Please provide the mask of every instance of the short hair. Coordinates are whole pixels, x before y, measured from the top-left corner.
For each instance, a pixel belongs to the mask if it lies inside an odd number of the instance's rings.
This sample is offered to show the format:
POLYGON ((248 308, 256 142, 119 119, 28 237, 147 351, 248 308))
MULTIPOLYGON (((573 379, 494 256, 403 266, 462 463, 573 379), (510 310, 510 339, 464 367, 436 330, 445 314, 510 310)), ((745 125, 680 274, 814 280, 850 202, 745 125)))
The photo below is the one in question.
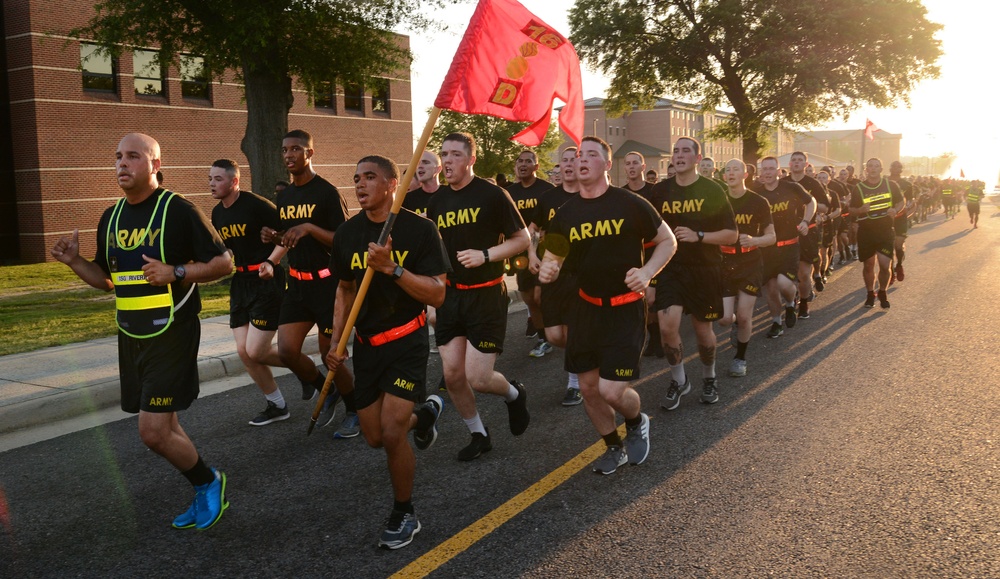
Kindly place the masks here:
POLYGON ((240 177, 240 169, 238 163, 230 159, 218 159, 212 163, 212 167, 223 169, 232 177, 240 177))
POLYGON ((714 166, 714 159, 711 157, 703 157, 701 161, 709 161, 713 163, 714 166))
POLYGON ((729 164, 735 162, 739 163, 742 167, 744 172, 746 172, 748 167, 746 163, 740 159, 734 158, 726 162, 725 167, 728 167, 729 164))
POLYGON ((575 157, 578 150, 578 148, 574 146, 570 146, 566 148, 565 148, 560 155, 560 157, 568 152, 572 152, 574 157, 575 157))
POLYGON ((307 148, 313 148, 313 138, 311 134, 303 130, 299 129, 294 129, 286 133, 283 139, 293 138, 301 141, 305 144, 307 148))
POLYGON ((472 134, 465 132, 454 132, 449 134, 442 139, 442 143, 450 141, 459 142, 464 144, 470 157, 476 156, 476 144, 475 139, 472 134))
POLYGON ((808 154, 802 151, 796 151, 791 153, 790 158, 799 155, 797 156, 802 156, 805 161, 808 161, 808 154))
POLYGON ((533 151, 529 149, 523 149, 518 153, 518 158, 526 153, 531 155, 533 160, 533 162, 537 164, 538 162, 537 154, 533 151))
POLYGON ((373 163, 382 171, 382 176, 389 180, 394 179, 398 180, 400 176, 398 166, 391 160, 386 157, 379 155, 368 155, 358 161, 358 165, 365 163, 373 163))
POLYGON ((437 165, 440 166, 441 164, 441 160, 439 155, 435 152, 428 149, 425 149, 421 156, 424 154, 430 154, 434 159, 437 165))
POLYGON ((866 167, 867 165, 867 164, 873 160, 878 161, 880 166, 884 166, 881 159, 876 157, 870 157, 865 163, 866 167))
POLYGON ((612 156, 612 149, 611 145, 602 139, 598 137, 594 136, 586 136, 582 138, 581 142, 593 142, 598 144, 603 150, 605 154, 605 160, 607 161, 611 160, 612 156))
POLYGON ((693 143, 693 147, 695 154, 701 154, 701 143, 696 139, 692 137, 688 136, 684 136, 679 138, 678 138, 675 144, 682 140, 687 140, 693 143))
POLYGON ((774 161, 780 168, 780 163, 776 157, 772 156, 766 156, 760 160, 760 164, 762 164, 766 161, 774 161))
POLYGON ((657 171, 653 169, 648 169, 650 170, 647 170, 646 174, 648 177, 651 173, 654 176, 658 176, 658 175, 657 171))
POLYGON ((640 163, 645 164, 645 160, 643 155, 640 153, 636 151, 630 151, 624 155, 626 159, 629 155, 634 155, 639 157, 640 163))

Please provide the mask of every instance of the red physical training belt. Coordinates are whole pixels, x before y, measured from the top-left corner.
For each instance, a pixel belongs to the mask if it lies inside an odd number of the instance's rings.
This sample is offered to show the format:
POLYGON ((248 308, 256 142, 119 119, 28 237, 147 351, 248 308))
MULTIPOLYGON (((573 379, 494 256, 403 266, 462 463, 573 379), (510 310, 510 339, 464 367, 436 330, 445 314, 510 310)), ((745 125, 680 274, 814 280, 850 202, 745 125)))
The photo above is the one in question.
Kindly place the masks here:
POLYGON ((778 241, 776 244, 777 247, 781 247, 799 243, 798 242, 798 237, 794 238, 782 241, 778 241))
POLYGON ((655 241, 650 241, 643 244, 643 248, 646 249, 654 247, 657 245, 655 241))
POLYGON ((609 298, 599 298, 590 296, 580 289, 579 296, 586 301, 597 306, 608 306, 612 307, 619 306, 638 301, 644 297, 644 292, 630 292, 609 298))
POLYGON ((253 264, 245 266, 236 266, 236 272, 249 272, 258 271, 260 268, 260 264, 253 264))
POLYGON ((316 272, 305 272, 297 270, 294 268, 290 268, 289 272, 291 276, 301 281, 310 281, 330 277, 332 274, 328 267, 316 272))
POLYGON ((721 252, 727 254, 746 253, 757 249, 757 246, 746 247, 740 246, 738 252, 736 246, 722 245, 720 246, 721 252))
POLYGON ((360 343, 372 346, 377 347, 404 337, 416 331, 420 328, 426 325, 426 313, 421 311, 421 314, 409 322, 405 324, 367 338, 364 338, 357 333, 355 339, 360 343))
POLYGON ((499 277, 499 278, 482 283, 469 285, 457 283, 454 283, 450 280, 446 280, 446 284, 461 290, 476 289, 494 286, 500 284, 503 280, 503 276, 499 277))

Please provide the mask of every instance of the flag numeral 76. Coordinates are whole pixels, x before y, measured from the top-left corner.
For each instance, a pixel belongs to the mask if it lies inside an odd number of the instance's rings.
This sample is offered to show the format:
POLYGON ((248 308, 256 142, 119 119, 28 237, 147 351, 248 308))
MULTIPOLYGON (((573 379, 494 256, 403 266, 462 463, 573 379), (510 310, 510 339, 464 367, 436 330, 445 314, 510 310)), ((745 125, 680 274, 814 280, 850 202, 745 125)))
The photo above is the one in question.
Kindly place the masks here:
POLYGON ((557 49, 566 41, 563 37, 543 24, 532 19, 521 31, 532 39, 551 49, 557 49))

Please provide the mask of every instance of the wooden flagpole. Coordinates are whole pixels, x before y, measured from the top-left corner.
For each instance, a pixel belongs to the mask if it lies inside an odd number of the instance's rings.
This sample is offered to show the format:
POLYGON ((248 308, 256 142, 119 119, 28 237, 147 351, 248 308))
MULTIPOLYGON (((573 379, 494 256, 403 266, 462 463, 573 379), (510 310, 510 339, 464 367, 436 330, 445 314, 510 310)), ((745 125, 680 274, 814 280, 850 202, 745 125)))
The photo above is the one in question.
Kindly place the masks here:
MULTIPOLYGON (((432 107, 428 119, 422 134, 415 148, 410 162, 398 186, 389 215, 377 242, 381 246, 385 246, 387 242, 417 167, 435 126, 441 111, 438 107, 432 107)), ((338 345, 337 354, 341 357, 346 351, 348 341, 374 274, 374 270, 369 266, 358 290, 338 345)), ((317 422, 334 377, 334 372, 330 371, 326 377, 308 426, 307 436, 311 434, 317 422)))

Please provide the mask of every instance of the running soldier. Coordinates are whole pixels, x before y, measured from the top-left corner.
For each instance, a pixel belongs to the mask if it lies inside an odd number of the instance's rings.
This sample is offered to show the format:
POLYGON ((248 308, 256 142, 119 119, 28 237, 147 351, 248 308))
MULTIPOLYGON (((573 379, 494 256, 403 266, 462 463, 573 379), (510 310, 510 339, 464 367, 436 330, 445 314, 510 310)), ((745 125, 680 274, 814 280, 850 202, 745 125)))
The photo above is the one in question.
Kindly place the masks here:
POLYGON ((442 169, 440 158, 437 154, 431 151, 424 151, 418 164, 415 176, 411 184, 412 190, 405 195, 402 207, 410 210, 419 215, 426 217, 429 203, 432 196, 440 188, 439 175, 442 169))
MULTIPOLYGON (((633 151, 625 154, 624 165, 627 178, 627 182, 623 188, 639 195, 648 201, 652 200, 653 183, 644 181, 642 177, 645 170, 645 164, 644 157, 639 153, 633 151)), ((647 316, 647 344, 643 355, 662 358, 664 355, 657 315, 647 316)), ((655 293, 656 281, 655 276, 646 291, 645 300, 648 308, 652 311, 655 303, 655 293)), ((655 246, 651 241, 646 243, 645 252, 645 259, 648 261, 655 246)))
MULTIPOLYGON (((540 307, 541 293, 536 274, 531 272, 527 252, 518 255, 511 261, 522 300, 528 308, 529 315, 524 336, 537 339, 536 346, 528 353, 532 357, 543 357, 554 348, 545 340, 544 329, 545 325, 540 307)), ((552 184, 536 177, 539 166, 536 153, 529 150, 523 150, 515 162, 515 171, 518 181, 510 184, 506 188, 515 203, 524 223, 529 224, 533 221, 534 213, 541 195, 552 188, 552 184)))
POLYGON ((541 283, 553 283, 566 271, 575 274, 580 300, 568 319, 566 371, 578 373, 587 413, 606 445, 606 452, 591 466, 594 472, 604 475, 612 474, 626 462, 641 464, 649 455, 649 417, 641 411, 641 398, 629 383, 639 376, 639 364, 644 340, 646 311, 642 295, 649 282, 670 258, 676 248, 676 240, 656 210, 640 197, 610 185, 607 172, 611 169, 612 150, 607 143, 596 137, 583 137, 578 162, 580 193, 563 204, 550 222, 546 237, 546 248, 539 276, 541 283), (643 242, 655 241, 657 246, 650 261, 643 263, 643 242), (626 437, 622 440, 616 426, 615 412, 625 417, 626 437))
POLYGON ((980 203, 984 196, 983 189, 985 185, 982 181, 974 181, 972 185, 968 190, 966 196, 967 209, 970 217, 970 224, 972 224, 974 229, 978 229, 978 221, 980 213, 980 203))
MULTIPOLYGON (((398 167, 389 158, 368 155, 359 161, 354 178, 356 194, 362 211, 339 227, 334 238, 330 266, 338 280, 333 339, 339 341, 368 266, 375 271, 356 322, 353 355, 356 378, 354 396, 363 434, 369 447, 385 449, 394 498, 393 506, 378 545, 391 550, 407 546, 421 527, 411 502, 415 471, 415 457, 406 434, 413 430, 414 443, 421 451, 430 448, 437 436, 436 422, 443 408, 443 401, 436 394, 425 398, 429 335, 424 304, 440 305, 444 301, 447 263, 440 236, 431 222, 404 208, 398 215, 386 246, 378 246, 377 241, 390 212, 399 179, 398 167)), ((337 356, 337 343, 332 342, 326 360, 328 367, 335 371, 346 361, 347 355, 337 356)))
POLYGON ((658 210, 677 239, 678 245, 676 255, 658 275, 655 308, 658 316, 662 342, 671 371, 672 378, 661 406, 667 410, 677 409, 682 396, 690 392, 691 384, 684 367, 680 327, 684 314, 690 314, 703 367, 702 403, 713 404, 719 400, 715 373, 716 337, 711 323, 721 318, 723 311, 721 245, 732 245, 738 241, 738 233, 734 214, 726 193, 715 181, 700 176, 697 171, 701 155, 700 143, 693 138, 684 137, 677 140, 673 149, 672 162, 677 172, 674 177, 656 185, 653 192, 654 207, 658 210))
POLYGON ((775 246, 763 249, 765 290, 772 321, 772 325, 767 334, 768 338, 777 338, 783 335, 782 318, 782 306, 785 312, 785 324, 789 329, 796 325, 796 310, 795 306, 796 282, 798 276, 800 251, 798 245, 801 236, 806 234, 817 205, 815 199, 796 183, 778 179, 779 169, 776 157, 770 156, 760 160, 760 184, 754 191, 763 197, 770 203, 776 238, 775 246))
MULTIPOLYGON (((336 228, 347 219, 348 212, 346 204, 335 187, 316 173, 312 166, 314 152, 312 135, 302 130, 293 130, 286 134, 282 142, 282 155, 293 182, 278 195, 277 200, 281 222, 280 231, 268 226, 261 229, 262 242, 275 244, 270 261, 277 263, 282 253, 288 251, 290 277, 282 304, 277 334, 278 350, 282 363, 294 373, 301 383, 303 400, 312 400, 324 384, 325 376, 302 350, 305 338, 314 325, 318 326, 317 340, 321 359, 325 359, 330 347, 335 292, 337 282, 329 268, 329 254, 336 228)), ((335 376, 335 387, 344 400, 347 412, 344 423, 334 436, 338 438, 352 438, 361 432, 352 397, 353 378, 347 368, 342 366, 335 376)), ((328 396, 326 407, 318 423, 323 427, 332 421, 338 396, 328 396)), ((259 270, 262 278, 268 279, 275 274, 276 267, 265 261, 259 270)))
POLYGON ((890 282, 891 260, 894 249, 893 219, 905 207, 905 200, 896 183, 882 176, 882 165, 880 159, 872 158, 866 162, 866 179, 858 184, 852 194, 851 204, 852 212, 858 219, 858 256, 863 265, 863 277, 867 294, 865 304, 865 308, 873 308, 876 296, 874 285, 876 276, 875 271, 876 259, 878 264, 878 297, 881 308, 886 309, 890 307, 886 291, 890 282))
POLYGON ((251 192, 240 190, 240 168, 234 160, 221 159, 214 162, 209 172, 209 184, 212 196, 220 202, 212 209, 211 220, 232 256, 236 271, 230 283, 230 325, 236 342, 238 354, 248 372, 266 399, 266 408, 250 421, 249 425, 260 426, 287 419, 290 415, 282 393, 278 387, 270 367, 282 365, 276 346, 272 343, 277 328, 285 282, 284 269, 275 266, 279 262, 271 260, 272 246, 262 243, 258 232, 264 227, 278 228, 280 219, 277 209, 273 203, 251 192), (260 265, 268 262, 274 273, 269 280, 260 277, 260 265))
MULTIPOLYGON (((783 179, 800 185, 816 199, 817 206, 816 211, 809 223, 807 232, 801 236, 799 243, 800 255, 798 277, 799 304, 798 319, 809 319, 809 302, 812 298, 814 274, 821 274, 820 250, 822 239, 822 227, 830 204, 826 189, 815 179, 806 175, 804 171, 808 160, 807 153, 797 151, 791 154, 789 164, 790 174, 783 179)), ((815 289, 821 292, 824 288, 822 281, 815 289)))
POLYGON ((511 433, 517 436, 527 429, 530 419, 524 385, 507 379, 494 369, 496 357, 503 349, 507 320, 507 294, 504 282, 503 261, 525 251, 530 243, 524 224, 510 196, 502 189, 476 176, 473 171, 476 158, 475 139, 468 133, 451 133, 444 138, 441 148, 441 156, 447 185, 434 195, 428 208, 428 217, 437 224, 452 264, 444 303, 438 308, 436 333, 447 389, 456 408, 472 435, 471 443, 459 452, 458 460, 469 461, 492 449, 492 440, 476 408, 475 392, 494 394, 506 399, 511 433))
POLYGON ((747 371, 746 352, 752 333, 753 310, 756 299, 763 287, 763 260, 760 248, 774 245, 776 237, 771 217, 771 207, 763 197, 745 188, 746 166, 741 160, 733 159, 726 164, 725 171, 729 200, 734 212, 740 238, 736 244, 720 246, 723 256, 723 297, 724 313, 718 324, 724 328, 735 322, 732 335, 736 354, 730 365, 729 375, 735 377, 745 376, 747 371))
POLYGON ((232 263, 221 240, 201 211, 183 197, 159 187, 156 176, 161 164, 159 143, 145 134, 129 133, 118 144, 115 166, 117 181, 125 196, 102 214, 97 230, 97 252, 92 262, 79 255, 79 231, 59 239, 50 252, 55 259, 69 266, 82 280, 95 288, 115 292, 122 411, 138 414, 139 435, 146 446, 179 470, 195 489, 195 497, 189 508, 173 520, 172 527, 206 529, 216 524, 229 504, 226 500, 226 474, 207 466, 178 420, 178 412, 187 409, 200 393, 197 360, 201 331, 198 315, 201 305, 197 284, 218 279, 232 272, 232 263))
POLYGON ((904 281, 905 275, 903 264, 905 257, 905 243, 908 232, 908 222, 909 214, 915 201, 913 184, 908 180, 902 177, 903 166, 900 161, 895 161, 890 164, 890 172, 889 179, 895 182, 903 195, 906 205, 893 220, 894 240, 894 255, 895 267, 893 271, 895 279, 901 282, 904 281))

